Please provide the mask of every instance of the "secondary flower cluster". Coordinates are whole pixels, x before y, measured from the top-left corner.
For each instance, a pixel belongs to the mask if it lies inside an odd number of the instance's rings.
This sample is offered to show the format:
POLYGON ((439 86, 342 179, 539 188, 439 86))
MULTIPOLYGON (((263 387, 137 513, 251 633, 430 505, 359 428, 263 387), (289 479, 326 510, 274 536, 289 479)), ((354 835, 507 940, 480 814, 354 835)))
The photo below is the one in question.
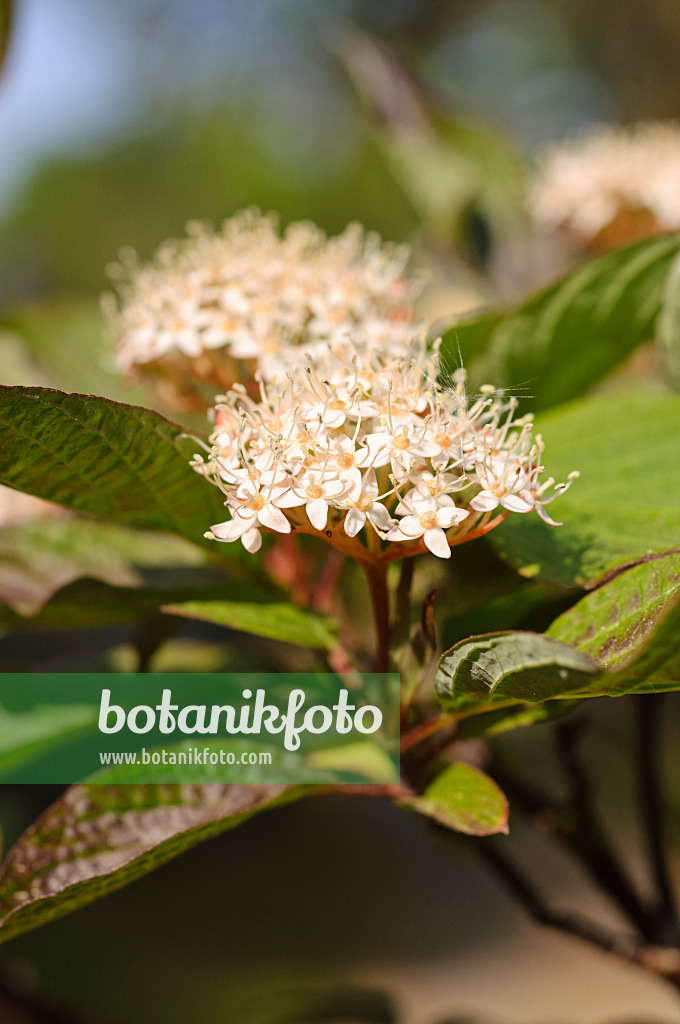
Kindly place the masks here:
POLYGON ((226 221, 219 232, 201 223, 188 224, 188 238, 162 244, 152 261, 140 264, 134 253, 123 253, 122 262, 109 268, 119 294, 118 303, 110 294, 105 301, 105 311, 117 337, 117 367, 172 382, 181 393, 196 377, 213 386, 212 394, 252 375, 255 365, 267 380, 284 371, 304 351, 314 357, 357 328, 367 344, 384 347, 405 344, 413 329, 410 305, 418 290, 413 279, 406 276, 407 248, 383 244, 378 236, 353 223, 338 237, 329 238, 311 222, 292 223, 281 236, 276 219, 249 208, 226 221))
POLYGON ((643 123, 628 129, 592 128, 570 142, 548 147, 539 158, 538 169, 529 197, 529 210, 537 221, 551 228, 565 227, 584 244, 603 248, 662 232, 680 229, 680 128, 675 124, 643 123))
POLYGON ((463 371, 457 371, 447 387, 438 383, 437 346, 429 353, 422 337, 416 337, 396 355, 344 339, 327 348, 325 358, 298 365, 273 381, 260 380, 260 400, 250 397, 242 386, 233 389, 217 404, 209 457, 195 456, 192 465, 222 488, 231 518, 213 526, 207 536, 226 543, 239 539, 251 553, 261 547, 261 529, 288 534, 293 526, 307 532, 323 532, 332 543, 367 532, 367 551, 380 550, 380 541, 410 542, 409 553, 423 545, 439 557, 448 558, 452 541, 485 528, 494 513, 537 511, 547 523, 553 523, 543 507, 569 485, 540 480, 542 440, 532 436, 531 417, 515 418, 516 401, 487 387, 475 398, 468 397, 463 371))

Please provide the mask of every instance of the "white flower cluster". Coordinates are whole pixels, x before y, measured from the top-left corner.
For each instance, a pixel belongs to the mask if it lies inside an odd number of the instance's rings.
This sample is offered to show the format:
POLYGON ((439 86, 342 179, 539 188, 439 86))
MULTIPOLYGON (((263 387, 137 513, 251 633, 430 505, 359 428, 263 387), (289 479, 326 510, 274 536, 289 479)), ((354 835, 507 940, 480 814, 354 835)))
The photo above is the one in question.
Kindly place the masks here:
POLYGON ((133 252, 123 253, 122 262, 109 268, 118 289, 119 301, 107 295, 104 307, 117 338, 117 366, 123 372, 178 365, 186 373, 189 359, 200 376, 226 387, 240 377, 231 367, 225 377, 225 360, 254 361, 267 380, 284 370, 303 351, 315 356, 357 328, 368 345, 387 347, 406 343, 413 329, 410 305, 416 294, 415 281, 404 274, 409 251, 405 247, 384 245, 378 236, 353 223, 338 237, 329 238, 311 222, 292 223, 281 236, 276 219, 249 208, 226 221, 219 232, 201 223, 188 224, 188 238, 164 243, 150 262, 140 264, 133 252))
POLYGON ((569 486, 540 481, 542 441, 532 437, 531 417, 515 419, 516 399, 507 399, 489 386, 476 398, 468 399, 463 372, 457 371, 448 388, 437 383, 437 345, 430 355, 421 337, 396 357, 365 344, 358 348, 347 339, 327 349, 325 358, 300 365, 272 382, 261 380, 259 402, 250 397, 242 386, 232 389, 217 406, 208 459, 198 454, 191 464, 221 487, 231 518, 213 526, 207 536, 226 543, 239 539, 251 553, 261 547, 261 529, 288 534, 293 526, 307 532, 325 532, 328 538, 354 538, 367 527, 367 551, 377 551, 381 540, 424 545, 437 556, 448 559, 453 539, 483 530, 494 511, 526 513, 536 509, 546 522, 554 523, 542 507, 569 486))
POLYGON ((680 127, 674 124, 642 123, 628 129, 615 129, 602 126, 591 128, 570 142, 548 147, 539 157, 538 168, 529 196, 529 210, 537 221, 551 228, 565 226, 588 242, 619 220, 621 229, 633 237, 680 229, 680 127))

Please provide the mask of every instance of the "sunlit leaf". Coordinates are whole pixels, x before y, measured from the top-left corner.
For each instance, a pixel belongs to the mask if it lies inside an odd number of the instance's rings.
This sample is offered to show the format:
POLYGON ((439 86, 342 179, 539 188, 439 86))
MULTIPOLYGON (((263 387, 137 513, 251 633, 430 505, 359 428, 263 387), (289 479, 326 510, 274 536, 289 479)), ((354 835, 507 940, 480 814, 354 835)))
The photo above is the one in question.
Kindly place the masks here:
POLYGON ((11 849, 0 874, 0 941, 44 924, 125 885, 196 844, 236 826, 260 811, 287 803, 314 792, 314 787, 277 785, 78 785, 68 790, 11 849))
POLYGON ((487 383, 524 396, 524 407, 545 408, 577 397, 625 359, 640 343, 652 339, 671 265, 680 248, 680 236, 648 239, 583 264, 555 284, 515 309, 462 319, 445 332, 441 361, 449 370, 458 365, 461 355, 473 389, 487 383))
POLYGON ((203 533, 212 524, 225 518, 219 492, 187 466, 192 442, 180 444, 181 428, 153 411, 90 396, 72 395, 40 388, 1 387, 0 392, 0 482, 73 509, 113 519, 127 525, 175 533, 197 543, 203 543, 203 533))
POLYGON ((517 631, 472 637, 457 644, 440 659, 435 681, 437 695, 444 708, 453 711, 476 705, 486 705, 492 710, 499 703, 540 702, 582 689, 589 676, 598 673, 598 668, 588 657, 563 643, 541 634, 517 631))
POLYGON ((336 628, 332 619, 304 610, 283 602, 275 602, 267 604, 255 604, 244 601, 220 601, 204 602, 196 601, 164 607, 166 613, 209 622, 235 630, 304 646, 331 649, 337 646, 336 628))
POLYGON ((422 796, 411 801, 408 805, 422 814, 453 830, 477 836, 508 832, 508 806, 506 798, 495 782, 477 768, 461 762, 449 765, 429 786, 422 796))
POLYGON ((680 257, 676 257, 667 276, 663 305, 657 327, 657 336, 661 349, 669 380, 680 389, 680 257))
POLYGON ((557 528, 546 526, 535 514, 513 515, 489 535, 492 545, 524 575, 537 576, 558 583, 592 587, 610 572, 680 547, 680 399, 674 395, 641 390, 592 397, 540 416, 536 423, 546 442, 544 460, 548 473, 563 481, 571 470, 579 470, 581 474, 569 491, 552 504, 549 509, 564 525, 557 528))
POLYGON ((680 554, 672 554, 636 566, 622 573, 609 582, 588 594, 573 607, 556 619, 547 631, 547 635, 573 646, 593 659, 600 667, 614 670, 621 669, 630 664, 644 649, 659 623, 677 602, 680 597, 680 554))

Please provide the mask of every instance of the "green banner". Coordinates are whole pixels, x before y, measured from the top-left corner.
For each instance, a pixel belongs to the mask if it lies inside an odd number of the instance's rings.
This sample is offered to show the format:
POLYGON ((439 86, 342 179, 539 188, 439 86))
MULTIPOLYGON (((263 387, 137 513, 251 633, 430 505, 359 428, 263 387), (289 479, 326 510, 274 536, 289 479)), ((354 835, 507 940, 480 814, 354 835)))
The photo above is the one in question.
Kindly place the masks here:
POLYGON ((8 673, 0 675, 0 783, 72 783, 82 781, 105 784, 150 783, 390 783, 399 778, 399 677, 395 674, 336 675, 332 674, 156 673, 147 675, 103 673, 51 674, 8 673))

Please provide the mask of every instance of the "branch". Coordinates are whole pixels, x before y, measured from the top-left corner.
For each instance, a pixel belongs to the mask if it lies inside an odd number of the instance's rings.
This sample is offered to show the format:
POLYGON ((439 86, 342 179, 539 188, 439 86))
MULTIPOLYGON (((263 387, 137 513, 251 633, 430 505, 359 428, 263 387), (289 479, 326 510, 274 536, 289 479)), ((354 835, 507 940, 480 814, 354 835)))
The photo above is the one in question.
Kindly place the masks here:
POLYGON ((584 942, 599 950, 613 955, 627 963, 639 966, 663 979, 680 991, 680 953, 676 950, 662 948, 637 942, 616 934, 585 917, 552 908, 543 899, 537 890, 500 851, 496 843, 488 840, 476 840, 476 848, 482 859, 504 884, 536 924, 548 927, 584 942))
POLYGON ((653 941, 655 934, 653 917, 638 895, 610 845, 600 825, 592 805, 589 785, 576 760, 573 747, 576 737, 575 729, 571 735, 565 731, 559 735, 559 749, 565 770, 572 783, 572 801, 566 808, 531 785, 517 779, 499 766, 494 766, 494 777, 511 801, 519 803, 541 829, 552 835, 577 857, 589 876, 648 941, 653 941))

